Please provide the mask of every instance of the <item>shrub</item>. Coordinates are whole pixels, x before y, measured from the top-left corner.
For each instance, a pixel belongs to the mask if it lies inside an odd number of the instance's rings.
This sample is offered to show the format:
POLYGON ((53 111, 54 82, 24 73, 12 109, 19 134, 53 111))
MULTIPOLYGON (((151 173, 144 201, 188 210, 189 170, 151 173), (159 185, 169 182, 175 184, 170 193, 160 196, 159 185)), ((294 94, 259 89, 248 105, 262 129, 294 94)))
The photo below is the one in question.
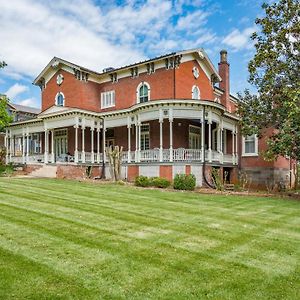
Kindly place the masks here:
POLYGON ((142 176, 137 176, 135 179, 135 185, 138 186, 142 187, 146 187, 150 186, 150 181, 148 177, 144 176, 140 175, 142 176))
POLYGON ((212 180, 215 186, 218 191, 224 191, 224 184, 223 179, 221 175, 220 170, 219 168, 212 168, 212 180))
POLYGON ((14 169, 12 164, 4 165, 0 164, 0 176, 7 176, 9 177, 13 175, 14 169))
POLYGON ((188 175, 184 174, 176 174, 175 178, 174 179, 174 189, 183 190, 194 190, 196 185, 196 179, 194 175, 192 174, 188 175))
POLYGON ((169 187, 171 183, 170 182, 170 181, 164 178, 158 177, 154 177, 150 179, 150 185, 156 187, 161 188, 165 188, 169 187))

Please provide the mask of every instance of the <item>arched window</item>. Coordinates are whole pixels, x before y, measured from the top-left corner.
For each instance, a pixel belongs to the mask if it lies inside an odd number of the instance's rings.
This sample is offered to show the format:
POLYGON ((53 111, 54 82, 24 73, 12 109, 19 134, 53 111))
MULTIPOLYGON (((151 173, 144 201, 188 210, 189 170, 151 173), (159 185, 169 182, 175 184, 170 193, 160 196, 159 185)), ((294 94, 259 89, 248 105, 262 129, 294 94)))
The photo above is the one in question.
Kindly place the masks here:
POLYGON ((58 92, 55 98, 55 104, 58 106, 64 106, 65 102, 65 98, 63 93, 59 92, 59 94, 58 92))
POLYGON ((137 102, 140 103, 144 103, 149 101, 150 99, 150 85, 148 83, 144 82, 143 82, 141 83, 140 83, 137 89, 137 102))
POLYGON ((192 99, 199 100, 200 98, 200 91, 198 87, 199 86, 194 85, 192 89, 192 99))

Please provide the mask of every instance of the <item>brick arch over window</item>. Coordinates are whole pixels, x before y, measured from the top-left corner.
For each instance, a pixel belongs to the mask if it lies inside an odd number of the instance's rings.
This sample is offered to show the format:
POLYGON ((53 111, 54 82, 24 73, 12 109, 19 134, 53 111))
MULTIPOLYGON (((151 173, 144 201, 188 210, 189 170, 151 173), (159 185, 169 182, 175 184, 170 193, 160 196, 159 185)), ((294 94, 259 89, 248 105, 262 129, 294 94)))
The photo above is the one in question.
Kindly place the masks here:
POLYGON ((137 92, 137 103, 142 103, 150 101, 150 85, 146 82, 142 82, 138 85, 137 89, 136 94, 137 92))

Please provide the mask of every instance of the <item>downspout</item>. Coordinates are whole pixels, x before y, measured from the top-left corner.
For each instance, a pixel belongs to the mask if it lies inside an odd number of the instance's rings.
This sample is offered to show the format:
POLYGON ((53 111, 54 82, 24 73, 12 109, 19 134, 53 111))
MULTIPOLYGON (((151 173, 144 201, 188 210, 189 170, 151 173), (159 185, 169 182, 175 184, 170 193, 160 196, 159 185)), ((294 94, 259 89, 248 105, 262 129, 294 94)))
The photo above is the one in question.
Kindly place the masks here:
MULTIPOLYGON (((203 151, 204 149, 204 154, 203 156, 204 158, 202 172, 203 178, 206 185, 213 189, 216 189, 216 187, 209 182, 206 177, 205 169, 206 163, 205 157, 206 151, 205 146, 204 144, 203 151)), ((204 125, 205 123, 205 107, 203 104, 203 116, 202 114, 203 122, 203 126, 206 126, 204 125)))

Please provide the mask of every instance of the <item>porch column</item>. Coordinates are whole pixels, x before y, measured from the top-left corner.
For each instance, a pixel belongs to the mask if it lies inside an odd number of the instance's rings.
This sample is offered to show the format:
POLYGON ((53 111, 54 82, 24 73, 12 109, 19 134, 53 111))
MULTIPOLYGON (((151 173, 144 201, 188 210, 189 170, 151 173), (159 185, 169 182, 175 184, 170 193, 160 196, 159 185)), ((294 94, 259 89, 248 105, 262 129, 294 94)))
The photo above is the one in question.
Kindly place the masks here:
POLYGON ((205 160, 205 150, 204 152, 205 146, 205 120, 204 117, 201 121, 201 161, 204 162, 205 160))
POLYGON ((13 140, 12 139, 12 134, 10 130, 9 139, 9 146, 8 144, 9 148, 9 161, 12 162, 12 144, 13 140))
POLYGON ((159 156, 159 161, 162 162, 163 160, 163 120, 159 120, 160 130, 160 141, 159 156))
POLYGON ((107 128, 103 127, 103 137, 102 144, 103 142, 102 146, 103 148, 102 147, 103 151, 103 161, 105 164, 106 160, 106 129, 107 128))
POLYGON ((44 162, 45 164, 48 163, 48 150, 49 152, 48 145, 49 147, 48 138, 48 130, 45 130, 44 133, 45 137, 44 142, 44 162))
POLYGON ((128 158, 127 160, 129 164, 131 161, 131 126, 129 123, 127 127, 128 129, 128 158))
POLYGON ((75 132, 75 142, 74 157, 74 162, 77 163, 78 163, 79 159, 78 154, 78 125, 76 125, 74 126, 75 132))
POLYGON ((55 163, 55 159, 54 146, 54 130, 52 130, 51 133, 51 162, 54 163, 55 163))
POLYGON ((85 163, 85 128, 86 127, 82 126, 82 163, 85 163))
POLYGON ((223 144, 223 121, 220 122, 222 122, 220 130, 220 163, 223 164, 223 151, 224 153, 223 144))
POLYGON ((208 131, 209 129, 208 136, 208 156, 209 162, 212 162, 212 142, 211 133, 212 135, 211 128, 211 120, 208 124, 208 131))
POLYGON ((138 160, 136 161, 140 162, 141 156, 141 123, 139 123, 138 126, 138 160))
POLYGON ((235 164, 235 148, 234 150, 235 146, 235 133, 232 129, 232 163, 235 164))
POLYGON ((94 129, 92 126, 90 130, 91 130, 91 163, 94 163, 95 162, 94 157, 94 129))
POLYGON ((236 125, 235 130, 235 163, 237 166, 238 162, 238 158, 239 160, 238 153, 238 130, 236 125))
POLYGON ((97 163, 100 163, 100 128, 97 128, 97 163))
POLYGON ((170 154, 170 162, 173 162, 173 119, 171 118, 169 118, 169 125, 170 141, 170 146, 169 150, 170 154))
POLYGON ((26 134, 26 162, 30 161, 29 160, 29 143, 30 139, 29 136, 30 138, 28 131, 26 134))
POLYGON ((136 122, 135 127, 135 141, 136 139, 135 143, 136 141, 135 152, 135 162, 138 162, 138 140, 139 130, 139 126, 136 122))
POLYGON ((22 163, 25 164, 26 160, 25 154, 26 152, 25 153, 26 142, 25 137, 25 133, 23 130, 22 139, 22 163))

